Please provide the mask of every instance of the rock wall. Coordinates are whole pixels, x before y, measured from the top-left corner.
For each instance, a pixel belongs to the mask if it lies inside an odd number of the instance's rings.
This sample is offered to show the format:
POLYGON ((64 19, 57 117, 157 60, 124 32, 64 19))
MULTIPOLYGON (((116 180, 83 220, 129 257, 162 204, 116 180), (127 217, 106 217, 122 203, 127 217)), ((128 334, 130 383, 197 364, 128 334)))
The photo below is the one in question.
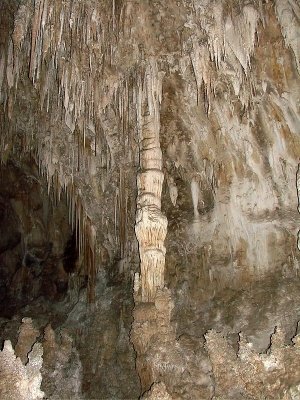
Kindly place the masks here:
POLYGON ((293 184, 298 162, 299 147, 298 64, 297 31, 298 4, 291 2, 214 2, 208 5, 205 1, 135 3, 127 1, 77 4, 52 1, 37 1, 32 4, 23 1, 11 23, 10 38, 2 44, 1 72, 2 136, 1 152, 3 161, 17 152, 31 149, 48 179, 50 189, 59 195, 62 189, 68 193, 73 223, 77 228, 79 246, 90 274, 92 288, 98 264, 107 264, 107 253, 111 264, 118 259, 128 272, 137 261, 137 244, 134 236, 135 186, 140 150, 145 146, 143 126, 150 124, 145 131, 161 142, 154 145, 162 150, 162 167, 168 188, 162 191, 163 209, 171 223, 167 240, 167 270, 170 277, 180 268, 173 260, 186 264, 184 257, 193 255, 189 247, 196 249, 194 256, 202 263, 201 282, 231 285, 233 273, 236 285, 280 268, 287 256, 291 256, 290 269, 295 265, 295 189, 293 184), (274 245, 282 250, 274 253, 270 250, 274 245), (156 87, 154 73, 162 86, 156 87))
MULTIPOLYGON (((56 200, 66 195, 71 228, 75 233, 79 262, 74 278, 83 270, 88 279, 88 300, 97 304, 97 284, 124 285, 134 292, 135 307, 131 338, 137 353, 137 367, 144 395, 184 398, 211 398, 218 385, 206 360, 200 337, 212 328, 230 336, 233 346, 237 345, 237 333, 245 330, 257 352, 266 350, 270 336, 278 320, 282 321, 286 342, 292 338, 300 313, 296 306, 300 256, 297 248, 298 218, 297 208, 298 168, 300 151, 299 96, 299 3, 291 0, 260 1, 187 0, 151 1, 121 0, 87 1, 25 0, 21 2, 5 2, 1 5, 4 33, 0 42, 0 85, 1 163, 8 163, 26 152, 32 155, 48 183, 48 192, 56 200)), ((88 317, 81 323, 95 329, 88 317)), ((107 303, 101 298, 100 310, 107 303)), ((118 291, 106 295, 111 299, 118 291)))
POLYGON ((255 399, 264 398, 273 399, 277 398, 284 399, 296 399, 299 395, 299 375, 295 366, 299 353, 299 336, 294 337, 292 346, 286 346, 284 342, 284 333, 278 328, 271 338, 271 344, 267 354, 258 354, 253 351, 251 343, 247 343, 241 334, 240 338, 238 355, 222 336, 211 330, 206 336, 208 353, 212 364, 215 386, 215 399, 221 399, 225 397, 228 399, 244 398, 255 399))
POLYGON ((1 356, 1 379, 0 392, 2 400, 9 400, 13 398, 23 400, 27 399, 34 400, 41 399, 44 397, 44 393, 40 389, 42 378, 40 371, 42 363, 42 349, 41 345, 37 344, 34 346, 28 356, 29 360, 26 367, 16 355, 9 340, 5 341, 3 349, 0 354, 1 356))
POLYGON ((1 234, 0 247, 1 300, 0 315, 10 318, 19 309, 40 296, 53 301, 60 300, 66 296, 68 287, 68 272, 75 268, 75 263, 78 257, 76 251, 72 263, 66 251, 68 243, 72 241, 72 231, 68 219, 68 209, 63 199, 59 202, 48 196, 46 179, 40 176, 35 161, 27 155, 17 160, 11 160, 0 168, 0 201, 1 217, 0 230, 1 234))
POLYGON ((79 359, 77 350, 74 346, 71 337, 65 332, 61 332, 59 339, 49 324, 42 333, 36 328, 31 318, 23 318, 14 352, 10 340, 5 341, 3 349, 0 354, 1 360, 1 368, 0 387, 1 399, 5 400, 18 399, 18 400, 25 399, 36 400, 46 397, 52 400, 66 398, 71 398, 78 399, 82 398, 81 391, 81 363, 79 359))

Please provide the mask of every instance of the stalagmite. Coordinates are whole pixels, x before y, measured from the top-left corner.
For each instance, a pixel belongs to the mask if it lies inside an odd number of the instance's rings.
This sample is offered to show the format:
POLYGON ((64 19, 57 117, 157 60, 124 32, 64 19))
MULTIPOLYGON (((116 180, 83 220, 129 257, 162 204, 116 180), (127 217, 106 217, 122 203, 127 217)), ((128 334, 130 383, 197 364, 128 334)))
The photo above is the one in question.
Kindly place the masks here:
MULTIPOLYGON (((164 287, 164 279, 165 251, 164 242, 167 231, 167 220, 161 211, 161 195, 164 176, 162 169, 162 156, 159 139, 160 124, 159 120, 160 116, 159 110, 161 95, 161 84, 162 76, 159 74, 155 60, 152 60, 145 73, 145 79, 144 92, 138 86, 138 100, 137 117, 140 129, 139 133, 140 137, 140 164, 141 170, 138 175, 137 182, 138 190, 136 224, 135 229, 137 238, 139 242, 140 259, 141 301, 148 302, 154 301, 156 290, 164 287), (146 107, 149 111, 143 113, 142 107, 146 107)), ((140 287, 135 281, 135 288, 140 287)))
MULTIPOLYGON (((114 372, 127 374, 129 362, 124 369, 115 355, 127 361, 123 351, 130 334, 136 352, 131 359, 132 373, 139 376, 143 391, 132 398, 214 398, 213 370, 207 365, 203 367, 204 350, 198 341, 207 329, 221 328, 235 335, 242 326, 268 332, 270 320, 279 318, 288 296, 278 296, 273 287, 280 287, 287 278, 292 300, 298 294, 299 252, 295 249, 295 233, 299 225, 295 219, 295 169, 299 162, 299 0, 168 0, 168 1, 131 1, 132 0, 74 1, 74 0, 0 0, 0 11, 5 10, 7 26, 0 27, 0 166, 17 164, 27 169, 27 163, 41 175, 43 201, 16 183, 18 197, 12 201, 14 210, 25 213, 25 203, 34 197, 34 219, 30 214, 18 232, 23 240, 14 249, 16 259, 21 245, 29 249, 29 241, 34 237, 38 247, 47 247, 28 230, 33 229, 37 237, 43 226, 46 233, 50 213, 58 212, 52 225, 57 225, 45 240, 54 244, 48 259, 43 263, 41 275, 35 277, 22 258, 21 267, 12 272, 18 277, 20 269, 28 272, 28 291, 42 282, 41 291, 48 289, 54 300, 62 298, 68 289, 75 312, 63 319, 67 326, 71 321, 84 365, 84 398, 131 398, 122 392, 127 382, 115 379, 116 387, 105 387, 99 376, 112 377, 114 372), (271 297, 257 292, 262 279, 269 279, 271 297), (83 294, 98 308, 95 324, 91 306, 87 314, 83 294), (264 301, 275 299, 276 307, 267 307, 267 319, 263 313, 264 301), (261 317, 250 319, 260 301, 262 304, 261 317), (253 290, 253 301, 246 301, 248 287, 253 290), (44 225, 31 221, 42 216, 44 225), (241 292, 246 300, 237 302, 241 292), (54 277, 56 266, 61 274, 54 277), (105 323, 107 331, 99 333, 105 323)), ((0 216, 6 212, 7 193, 0 193, 0 216)), ((297 173, 298 210, 300 212, 300 164, 297 173)), ((31 346, 33 328, 20 338, 31 346)), ((6 250, 2 252, 2 231, 0 241, 0 265, 6 260, 6 250)), ((22 347, 22 361, 26 361, 28 351, 22 347)), ((0 300, 3 299, 3 286, 0 281, 0 300)), ((58 308, 63 309, 68 302, 61 302, 58 308)), ((296 247, 300 250, 300 231, 296 247)))
POLYGON ((0 395, 2 399, 38 400, 44 398, 44 392, 41 391, 40 387, 42 380, 41 370, 43 359, 42 357, 43 353, 43 349, 41 343, 35 343, 28 355, 29 361, 24 365, 21 360, 22 359, 16 357, 14 350, 10 341, 6 340, 4 343, 3 349, 0 353, 0 363, 1 367, 0 372, 0 395))
POLYGON ((198 207, 200 191, 199 184, 198 182, 194 177, 191 182, 191 189, 192 199, 194 211, 194 216, 196 219, 199 215, 198 207))
MULTIPOLYGON (((298 207, 298 211, 300 214, 300 164, 298 164, 298 168, 296 176, 296 185, 297 189, 298 207)), ((299 252, 300 250, 300 230, 299 228, 298 235, 297 245, 299 252)))

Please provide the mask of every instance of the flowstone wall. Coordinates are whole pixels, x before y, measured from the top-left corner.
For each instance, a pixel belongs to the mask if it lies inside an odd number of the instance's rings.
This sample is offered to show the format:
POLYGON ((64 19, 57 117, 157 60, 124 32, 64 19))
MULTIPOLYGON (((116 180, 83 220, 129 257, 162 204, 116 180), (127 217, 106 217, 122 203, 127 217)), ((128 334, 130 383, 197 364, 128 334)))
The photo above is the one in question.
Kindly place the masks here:
MULTIPOLYGON (((212 398, 216 396, 234 396, 238 392, 222 394, 222 385, 214 375, 220 366, 208 361, 202 335, 213 329, 221 333, 236 350, 239 332, 243 332, 258 354, 267 350, 275 326, 281 325, 286 345, 293 338, 300 315, 298 306, 299 264, 297 189, 295 179, 300 157, 299 2, 291 0, 261 1, 185 0, 153 1, 119 0, 87 1, 25 0, 20 2, 2 2, 3 35, 1 35, 0 84, 1 163, 7 163, 29 153, 47 180, 49 195, 56 201, 66 196, 71 228, 74 232, 79 256, 75 274, 87 276, 87 301, 117 318, 112 324, 116 344, 122 336, 131 337, 136 353, 137 369, 144 395, 184 398, 212 398), (128 288, 126 317, 109 308, 123 288, 128 288), (107 296, 108 302, 99 292, 100 287, 107 296), (134 321, 129 321, 133 311, 134 321)), ((282 384, 280 396, 295 396, 287 386, 297 386, 296 377, 282 384)), ((240 387, 249 385, 236 379, 241 399, 258 395, 240 387)), ((95 329, 88 314, 81 322, 84 330, 95 329)), ((216 347, 226 345, 216 338, 216 347)), ((291 351, 298 352, 296 344, 291 351)))

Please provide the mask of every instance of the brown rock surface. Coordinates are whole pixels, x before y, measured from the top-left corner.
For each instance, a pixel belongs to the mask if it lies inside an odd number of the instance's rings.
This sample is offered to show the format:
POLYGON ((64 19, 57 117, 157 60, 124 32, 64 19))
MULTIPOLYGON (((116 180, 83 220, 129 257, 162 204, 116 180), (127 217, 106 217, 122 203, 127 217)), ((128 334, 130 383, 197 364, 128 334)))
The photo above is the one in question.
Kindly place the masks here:
POLYGON ((98 400, 147 398, 198 399, 298 399, 300 380, 297 365, 300 310, 299 177, 300 145, 300 6, 298 0, 88 0, 1 0, 0 5, 0 338, 11 342, 21 360, 16 359, 7 341, 2 353, 16 370, 16 379, 26 380, 27 357, 43 343, 42 387, 47 398, 69 397, 98 400))

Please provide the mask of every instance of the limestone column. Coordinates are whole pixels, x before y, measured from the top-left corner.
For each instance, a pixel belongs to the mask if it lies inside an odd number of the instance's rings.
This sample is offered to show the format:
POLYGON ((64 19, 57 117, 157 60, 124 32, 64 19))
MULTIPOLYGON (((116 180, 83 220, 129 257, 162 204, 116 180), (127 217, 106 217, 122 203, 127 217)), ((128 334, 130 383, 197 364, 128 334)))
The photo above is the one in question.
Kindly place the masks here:
POLYGON ((148 302, 153 302, 157 289, 164 287, 165 252, 164 242, 167 232, 167 219, 163 214, 161 210, 161 195, 164 176, 162 169, 162 155, 159 138, 160 128, 160 116, 159 112, 161 95, 161 86, 162 76, 158 71, 155 60, 151 60, 145 74, 143 90, 140 89, 138 93, 137 111, 139 123, 140 149, 140 171, 137 178, 138 195, 137 200, 137 208, 135 232, 139 243, 140 263, 140 275, 138 284, 135 285, 135 296, 137 301, 148 302))
MULTIPOLYGON (((300 214, 300 162, 298 165, 298 169, 296 175, 296 185, 297 189, 298 205, 298 211, 300 214)), ((299 252, 300 250, 300 229, 298 232, 298 236, 297 245, 299 252)))

